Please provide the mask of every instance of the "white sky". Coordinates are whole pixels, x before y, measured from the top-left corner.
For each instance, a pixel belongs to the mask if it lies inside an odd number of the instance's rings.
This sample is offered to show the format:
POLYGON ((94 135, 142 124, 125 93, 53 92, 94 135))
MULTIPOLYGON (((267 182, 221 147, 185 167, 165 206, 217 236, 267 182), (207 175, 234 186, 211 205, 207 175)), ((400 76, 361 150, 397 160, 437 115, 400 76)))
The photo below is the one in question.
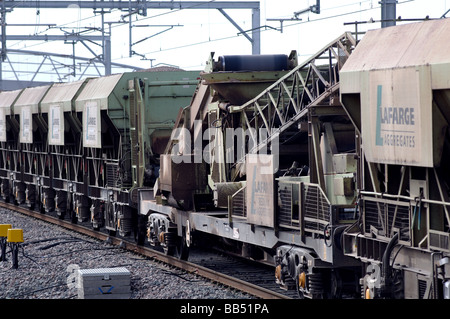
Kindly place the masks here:
MULTIPOLYGON (((217 10, 194 9, 184 10, 159 10, 148 10, 147 17, 133 15, 133 25, 181 25, 155 36, 134 46, 133 50, 149 59, 154 59, 153 65, 165 64, 174 65, 187 70, 202 70, 210 52, 214 51, 216 56, 230 54, 251 54, 251 44, 243 35, 238 36, 236 28, 217 10)), ((354 26, 344 26, 344 22, 365 21, 370 19, 381 20, 380 0, 321 0, 321 14, 306 13, 301 16, 302 22, 284 21, 282 33, 270 28, 262 28, 261 37, 261 54, 289 53, 295 49, 300 55, 300 61, 314 53, 346 31, 354 31, 354 26)), ((101 19, 99 14, 95 15, 92 9, 69 8, 59 9, 16 9, 6 15, 7 24, 55 24, 62 27, 68 32, 82 30, 88 27, 101 27, 101 19)), ((273 28, 280 28, 280 23, 275 21, 267 21, 267 19, 292 18, 295 12, 315 4, 316 0, 260 0, 261 26, 269 26, 273 28)), ((450 7, 450 0, 398 0, 396 15, 406 19, 430 17, 439 19, 450 7)), ((142 59, 138 56, 129 59, 129 47, 128 24, 119 25, 115 23, 112 30, 112 61, 146 68, 150 67, 150 61, 142 59)), ((72 45, 60 42, 8 41, 7 48, 72 54, 72 45)), ((7 26, 7 35, 18 34, 64 34, 58 27, 50 30, 45 26, 21 27, 7 26)), ((225 11, 245 30, 251 29, 251 10, 229 10, 225 11)), ((167 27, 133 27, 132 43, 167 29, 167 27)), ((116 11, 105 15, 105 21, 116 23, 125 12, 116 11)), ((76 55, 88 57, 93 57, 81 44, 76 44, 76 55)), ((365 30, 381 27, 379 23, 361 25, 360 29, 365 30)), ((90 45, 95 52, 101 53, 100 46, 90 45)), ((30 61, 18 61, 18 55, 10 59, 25 64, 30 61)), ((97 32, 85 34, 101 35, 97 32)), ((13 77, 5 73, 4 78, 13 77)))

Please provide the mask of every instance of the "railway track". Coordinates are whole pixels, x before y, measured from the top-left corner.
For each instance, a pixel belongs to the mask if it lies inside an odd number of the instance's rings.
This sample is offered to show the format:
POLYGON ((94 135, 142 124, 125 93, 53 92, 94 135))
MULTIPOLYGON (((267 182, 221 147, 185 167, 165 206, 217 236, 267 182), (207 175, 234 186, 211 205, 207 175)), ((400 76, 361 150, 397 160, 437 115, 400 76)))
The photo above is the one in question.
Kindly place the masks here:
POLYGON ((170 265, 220 284, 230 287, 249 294, 258 298, 267 299, 291 299, 293 296, 288 293, 284 294, 271 289, 276 287, 267 288, 274 284, 273 275, 268 279, 269 270, 267 268, 265 271, 252 269, 249 264, 241 261, 234 260, 229 257, 219 257, 218 253, 205 252, 192 258, 193 261, 183 261, 148 247, 137 245, 135 242, 122 237, 115 237, 103 232, 94 230, 83 225, 71 223, 70 221, 60 219, 50 214, 43 214, 24 207, 4 202, 0 202, 0 207, 7 209, 72 230, 90 237, 103 241, 107 241, 112 244, 141 255, 170 265), (241 275, 239 279, 235 276, 237 267, 243 270, 236 272, 241 275), (250 282, 250 280, 260 282, 257 284, 250 282))
POLYGON ((279 288, 274 279, 274 268, 271 266, 251 261, 238 256, 231 255, 225 252, 221 253, 222 249, 218 251, 214 249, 213 250, 207 251, 202 250, 201 253, 196 254, 195 252, 191 254, 190 261, 203 267, 216 270, 223 274, 237 278, 246 282, 250 282, 254 285, 262 287, 271 291, 277 292, 283 295, 283 298, 298 298, 297 291, 284 291, 279 288))

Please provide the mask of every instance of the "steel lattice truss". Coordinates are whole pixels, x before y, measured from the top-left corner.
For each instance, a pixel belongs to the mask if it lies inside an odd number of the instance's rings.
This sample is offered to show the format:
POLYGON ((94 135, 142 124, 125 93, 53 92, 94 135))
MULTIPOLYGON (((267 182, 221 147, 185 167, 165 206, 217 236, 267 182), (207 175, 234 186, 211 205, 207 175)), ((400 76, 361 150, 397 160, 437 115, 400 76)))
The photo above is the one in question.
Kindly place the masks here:
POLYGON ((259 1, 240 1, 236 2, 222 1, 144 1, 140 0, 118 1, 5 1, 0 3, 1 23, 1 37, 0 90, 11 89, 14 84, 16 88, 42 84, 41 79, 43 75, 52 75, 55 82, 65 81, 69 78, 73 80, 88 76, 107 75, 113 73, 112 68, 122 68, 116 72, 121 72, 139 69, 131 66, 111 62, 111 23, 108 32, 105 27, 109 22, 104 22, 103 15, 113 10, 119 10, 124 12, 122 23, 129 22, 129 49, 130 55, 141 55, 133 50, 133 45, 142 42, 151 36, 135 42, 132 39, 132 15, 147 16, 147 10, 161 9, 172 10, 199 9, 216 9, 252 44, 252 54, 260 54, 260 6, 259 1), (58 9, 68 8, 91 9, 102 15, 102 27, 98 30, 102 35, 88 35, 82 32, 66 32, 62 35, 7 35, 6 30, 6 21, 7 14, 13 10, 38 8, 43 9, 49 8, 58 9), (21 41, 63 41, 68 44, 73 44, 74 48, 72 55, 63 55, 59 53, 16 50, 7 49, 7 42, 12 40, 21 41), (250 9, 252 13, 252 30, 245 31, 223 10, 228 9, 250 9), (79 42, 93 55, 90 57, 81 57, 75 55, 75 46, 79 42), (18 53, 26 58, 10 59, 8 55, 16 56, 18 53), (96 53, 92 45, 101 46, 101 53, 96 53), (7 77, 1 73, 8 73, 7 77), (19 62, 24 60, 30 62, 19 62))
MULTIPOLYGON (((227 110, 231 113, 240 113, 242 126, 247 128, 249 132, 257 132, 262 129, 269 133, 266 139, 262 141, 255 135, 250 134, 254 147, 248 153, 257 153, 261 150, 270 149, 271 143, 275 141, 280 144, 287 143, 303 134, 310 140, 310 144, 315 150, 310 154, 320 154, 319 133, 321 129, 319 117, 345 114, 339 100, 339 71, 356 45, 356 41, 350 33, 345 33, 307 60, 299 65, 266 89, 253 99, 240 106, 232 106, 227 110)), ((316 168, 310 172, 318 178, 319 185, 324 188, 323 174, 321 173, 322 167, 320 158, 316 158, 311 161, 315 163, 316 168)), ((244 157, 237 162, 244 162, 244 157)))

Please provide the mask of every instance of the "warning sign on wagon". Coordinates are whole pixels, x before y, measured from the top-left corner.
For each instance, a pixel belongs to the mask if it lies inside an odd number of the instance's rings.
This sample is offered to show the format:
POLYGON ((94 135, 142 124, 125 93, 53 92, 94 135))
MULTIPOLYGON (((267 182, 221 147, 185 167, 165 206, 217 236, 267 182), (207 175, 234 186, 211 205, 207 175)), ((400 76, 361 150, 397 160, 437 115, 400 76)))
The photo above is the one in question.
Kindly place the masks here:
POLYGON ((83 116, 83 146, 88 147, 101 148, 101 135, 100 110, 96 102, 86 102, 84 109, 83 116))
POLYGON ((272 155, 264 154, 248 154, 246 157, 246 166, 247 184, 246 188, 247 204, 247 221, 252 224, 273 227, 274 225, 274 164, 272 155))
POLYGON ((64 121, 62 109, 59 105, 55 104, 50 106, 49 111, 49 145, 64 145, 64 121))

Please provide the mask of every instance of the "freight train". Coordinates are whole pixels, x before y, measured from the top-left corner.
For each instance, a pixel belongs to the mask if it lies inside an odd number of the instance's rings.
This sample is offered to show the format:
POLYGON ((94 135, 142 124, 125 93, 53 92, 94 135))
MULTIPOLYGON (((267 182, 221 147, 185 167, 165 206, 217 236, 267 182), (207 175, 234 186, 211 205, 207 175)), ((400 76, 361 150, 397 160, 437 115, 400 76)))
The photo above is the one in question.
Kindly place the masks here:
POLYGON ((94 228, 104 227, 112 234, 128 235, 134 231, 137 218, 137 188, 153 184, 158 174, 159 156, 168 140, 177 114, 181 108, 188 104, 198 81, 198 72, 176 70, 167 71, 156 68, 146 72, 131 72, 96 78, 90 78, 70 83, 60 83, 11 91, 0 92, 0 164, 1 194, 4 200, 26 205, 32 209, 37 209, 44 213, 55 211, 62 219, 67 215, 74 222, 90 220, 94 228))
POLYGON ((296 290, 300 298, 450 298, 449 240, 450 172, 445 164, 449 161, 450 81, 450 20, 442 19, 369 31, 358 43, 350 33, 344 33, 304 62, 299 62, 295 50, 289 54, 210 56, 203 71, 151 72, 133 72, 69 83, 0 93, 0 165, 1 193, 4 198, 44 212, 56 210, 61 219, 68 215, 72 222, 90 220, 94 228, 105 228, 113 235, 134 235, 138 243, 151 245, 181 259, 188 259, 190 248, 199 245, 214 245, 231 253, 272 265, 279 288, 296 290))

